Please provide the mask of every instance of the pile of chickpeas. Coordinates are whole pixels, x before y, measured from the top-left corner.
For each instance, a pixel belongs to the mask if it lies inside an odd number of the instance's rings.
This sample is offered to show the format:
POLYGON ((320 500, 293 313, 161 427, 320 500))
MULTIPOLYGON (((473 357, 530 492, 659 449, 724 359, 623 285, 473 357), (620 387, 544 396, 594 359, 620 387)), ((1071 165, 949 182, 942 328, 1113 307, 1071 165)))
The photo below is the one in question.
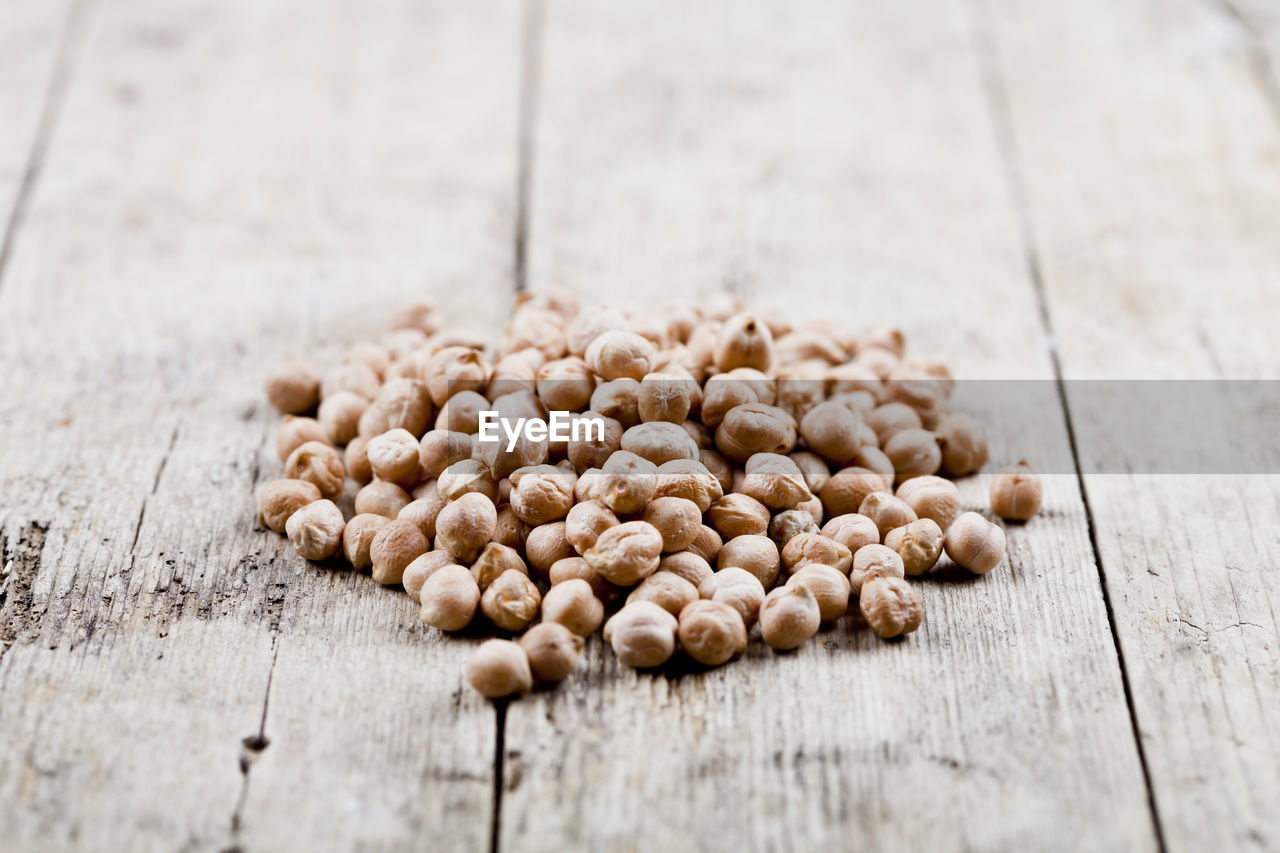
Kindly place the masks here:
MULTIPOLYGON (((928 573, 942 557, 978 575, 999 565, 1007 543, 1002 526, 962 506, 953 479, 977 472, 989 461, 986 435, 976 418, 947 409, 954 380, 943 362, 907 353, 902 334, 893 328, 857 333, 826 321, 794 327, 773 314, 752 314, 728 294, 643 310, 583 306, 561 289, 524 290, 498 345, 448 327, 431 304, 415 304, 398 313, 385 338, 351 347, 342 363, 323 373, 298 360, 279 364, 265 381, 269 399, 285 416, 276 442, 284 473, 258 493, 259 523, 287 536, 303 559, 369 571, 378 584, 403 587, 428 626, 454 633, 481 623, 502 637, 482 642, 466 665, 466 679, 487 698, 510 696, 571 675, 586 638, 600 629, 621 662, 636 668, 660 667, 680 652, 699 665, 718 666, 743 653, 755 631, 774 650, 795 649, 846 614, 853 597, 866 624, 882 639, 913 633, 923 621, 921 598, 908 580, 928 573), (482 411, 516 422, 564 411, 596 428, 570 440, 479 440, 482 411)), ((1039 510, 1043 486, 1024 461, 991 479, 991 515, 1018 522, 1039 510)))

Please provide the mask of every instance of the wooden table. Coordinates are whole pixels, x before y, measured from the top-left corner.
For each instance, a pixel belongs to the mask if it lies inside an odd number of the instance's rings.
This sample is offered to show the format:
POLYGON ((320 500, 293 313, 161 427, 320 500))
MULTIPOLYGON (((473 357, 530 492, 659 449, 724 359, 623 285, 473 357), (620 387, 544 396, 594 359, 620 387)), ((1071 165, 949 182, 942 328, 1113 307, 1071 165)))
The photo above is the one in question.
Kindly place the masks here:
MULTIPOLYGON (((793 2, 777 0, 275 2, 271 0, 3 0, 0 12, 0 514, 0 847, 9 850, 784 850, 1280 850, 1279 482, 1274 475, 1186 477, 1068 471, 1049 477, 1043 516, 1011 532, 1008 563, 978 582, 924 581, 925 627, 901 644, 840 627, 788 656, 753 648, 744 661, 699 676, 635 674, 593 639, 576 679, 497 710, 463 685, 459 668, 474 644, 423 628, 407 598, 359 574, 320 571, 252 522, 254 486, 278 472, 263 366, 295 353, 329 360, 381 327, 392 305, 431 294, 457 321, 492 330, 522 284, 557 281, 591 298, 661 299, 727 287, 758 306, 903 326, 917 347, 947 357, 963 377, 1264 378, 1280 373, 1280 8, 1266 0, 1032 0, 793 2)), ((1066 383, 1034 434, 992 434, 995 462, 1077 445, 1091 423, 1066 383)), ((981 477, 963 487, 980 504, 981 477)))

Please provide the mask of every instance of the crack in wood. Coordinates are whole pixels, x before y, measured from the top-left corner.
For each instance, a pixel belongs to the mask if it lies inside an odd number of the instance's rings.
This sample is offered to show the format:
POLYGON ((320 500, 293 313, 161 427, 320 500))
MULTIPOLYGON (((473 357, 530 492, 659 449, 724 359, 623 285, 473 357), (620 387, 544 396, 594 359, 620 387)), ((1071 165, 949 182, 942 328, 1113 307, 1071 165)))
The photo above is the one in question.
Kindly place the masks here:
POLYGON ((173 451, 179 434, 180 425, 175 425, 165 452, 162 457, 156 471, 151 489, 147 496, 143 500, 135 524, 135 528, 130 547, 130 553, 135 552, 147 510, 150 498, 156 494, 169 458, 173 451))
POLYGON ((41 565, 41 556, 49 527, 49 522, 31 521, 21 528, 11 545, 7 536, 2 544, 0 556, 0 658, 15 644, 33 642, 37 637, 43 612, 36 610, 33 586, 41 565))
POLYGON ((279 651, 279 634, 273 627, 272 652, 271 663, 269 667, 258 731, 241 739, 239 766, 242 777, 241 789, 230 820, 231 845, 224 851, 238 851, 243 849, 240 844, 245 808, 247 804, 252 767, 270 745, 270 740, 265 733, 273 678, 279 651))

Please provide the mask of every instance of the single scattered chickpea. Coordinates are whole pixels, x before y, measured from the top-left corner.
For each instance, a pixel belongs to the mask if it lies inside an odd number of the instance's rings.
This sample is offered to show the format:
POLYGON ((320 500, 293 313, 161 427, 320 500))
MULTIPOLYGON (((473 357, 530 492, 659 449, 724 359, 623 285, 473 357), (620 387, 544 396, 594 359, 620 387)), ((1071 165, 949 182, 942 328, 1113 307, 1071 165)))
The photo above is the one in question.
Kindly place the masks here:
POLYGON ((770 368, 773 358, 773 337, 768 325, 750 314, 739 314, 725 320, 721 327, 715 344, 714 357, 717 369, 724 372, 740 367, 749 367, 764 371, 770 368))
POLYGON ((287 414, 301 414, 314 408, 319 398, 321 377, 309 364, 295 360, 278 363, 269 371, 265 383, 266 394, 272 405, 280 411, 287 414))
POLYGON ((817 633, 821 623, 821 614, 817 600, 808 587, 802 584, 784 586, 774 590, 766 596, 760 608, 759 617, 762 638, 771 647, 778 650, 790 650, 796 648, 817 633))
POLYGON ((336 445, 345 445, 358 435, 359 420, 369 403, 368 399, 352 391, 340 391, 326 397, 319 404, 317 419, 326 434, 329 441, 336 445))
POLYGON ((858 595, 866 581, 876 577, 904 577, 905 567, 902 559, 895 550, 883 545, 874 544, 861 547, 853 556, 850 575, 851 590, 858 595))
POLYGON ((382 480, 375 480, 360 489, 355 498, 354 507, 357 514, 375 514, 394 520, 398 515, 411 501, 409 494, 400 486, 395 483, 382 480))
POLYGON ((782 550, 781 559, 789 574, 793 573, 806 565, 815 563, 830 566, 847 575, 850 570, 852 562, 852 554, 848 548, 836 541, 817 532, 806 532, 793 537, 782 550))
POLYGON ((571 578, 554 584, 542 600, 542 613, 544 621, 559 623, 580 636, 588 636, 594 633, 603 621, 604 605, 594 592, 590 583, 583 578, 571 578))
POLYGON ((747 625, 753 624, 758 614, 759 609, 765 598, 765 590, 759 579, 752 573, 741 568, 731 567, 714 573, 699 585, 699 594, 701 598, 725 603, 737 610, 747 625))
POLYGON ((813 595, 818 605, 822 623, 830 623, 839 619, 847 610, 851 593, 851 585, 846 574, 831 566, 818 563, 809 563, 798 569, 787 581, 787 586, 797 585, 806 587, 813 595))
POLYGON ((686 604, 678 614, 678 629, 677 634, 681 647, 690 658, 704 666, 719 666, 745 651, 748 639, 745 624, 739 612, 727 604, 709 600, 695 599, 686 604))
POLYGON ((770 521, 769 509, 761 502, 745 494, 731 493, 714 502, 706 512, 706 518, 710 525, 724 538, 729 539, 743 535, 762 535, 767 533, 770 521))
POLYGON ((1003 557, 1006 544, 1005 531, 976 512, 966 512, 959 516, 946 532, 944 543, 946 553, 955 563, 975 574, 985 574, 997 566, 1003 557))
POLYGON ((583 556, 593 568, 608 581, 623 586, 632 586, 657 570, 662 546, 662 536, 654 526, 644 521, 623 522, 607 529, 600 534, 595 543, 583 556))
POLYGON ((678 615, 687 603, 698 599, 699 595, 697 588, 689 581, 675 573, 658 571, 645 579, 631 591, 627 599, 627 603, 638 601, 651 601, 674 615, 678 615))
POLYGON ((412 600, 421 604, 421 591, 427 580, 437 571, 447 565, 456 565, 448 552, 441 550, 433 550, 425 553, 414 559, 405 569, 402 580, 403 587, 412 600))
POLYGON ((541 604, 541 594, 525 572, 509 568, 491 582, 482 594, 480 605, 482 612, 501 630, 520 631, 537 617, 541 604))
POLYGON ((859 467, 844 468, 830 477, 820 491, 820 497, 827 515, 833 517, 856 513, 869 494, 885 491, 887 487, 882 476, 873 470, 859 467))
POLYGON ((395 520, 382 527, 371 542, 369 549, 373 579, 384 586, 400 584, 406 567, 417 557, 430 550, 431 544, 417 526, 405 521, 395 520))
POLYGON ((880 544, 879 529, 871 519, 856 513, 849 513, 831 518, 821 529, 821 533, 849 549, 851 553, 856 553, 861 547, 871 544, 880 544))
POLYGON ((481 600, 481 593, 470 572, 463 565, 447 564, 438 568, 427 577, 420 589, 420 618, 426 624, 444 631, 460 631, 471 623, 481 600))
POLYGON ((276 450, 281 461, 287 461, 293 451, 306 442, 314 441, 329 445, 333 443, 326 429, 314 418, 285 415, 277 434, 276 450))
POLYGON ((583 638, 557 622, 543 622, 532 627, 520 638, 519 645, 526 653, 533 676, 538 682, 551 683, 561 681, 570 675, 577 664, 583 645, 583 638))
POLYGON ((284 474, 286 478, 304 480, 316 486, 324 498, 333 499, 340 495, 345 485, 346 476, 344 465, 337 451, 329 444, 317 441, 307 441, 295 449, 290 455, 284 466, 284 474))
POLYGON ((471 565, 471 572, 482 593, 499 577, 507 571, 514 571, 528 576, 528 569, 518 552, 507 546, 490 541, 471 565))
POLYGON ((277 533, 285 532, 287 521, 297 510, 322 498, 320 491, 313 483, 302 480, 280 479, 267 483, 258 490, 258 519, 260 524, 277 533))
POLYGON ((391 520, 381 515, 365 513, 355 515, 346 525, 343 533, 342 550, 344 555, 353 568, 358 570, 370 567, 372 563, 370 551, 373 540, 391 520))
POLYGON ((662 553, 673 553, 687 549, 697 536, 701 525, 702 516, 697 507, 692 501, 677 497, 657 497, 646 506, 643 513, 643 520, 653 526, 662 537, 662 553))
POLYGON ((915 631, 923 620, 922 604, 918 594, 904 579, 895 577, 878 577, 869 580, 863 588, 859 601, 860 610, 873 631, 880 637, 887 639, 915 631))
POLYGON ((533 678, 528 656, 525 651, 518 643, 500 639, 490 639, 481 644, 466 663, 464 673, 469 684, 486 698, 497 699, 532 690, 533 678))
POLYGON ((905 574, 909 576, 919 576, 930 570, 937 562, 942 552, 944 537, 940 526, 931 518, 922 518, 904 526, 893 529, 886 534, 884 544, 896 552, 902 558, 905 574))
POLYGON ((892 464, 897 477, 901 482, 915 477, 935 474, 941 465, 942 453, 934 434, 925 429, 907 429, 896 432, 883 446, 883 451, 892 464))
POLYGON ((638 601, 625 605, 604 624, 604 640, 610 643, 618 659, 625 665, 637 668, 649 668, 658 666, 668 661, 675 651, 678 622, 676 617, 658 605, 648 601, 638 601))
POLYGON ((641 336, 628 331, 612 330, 597 335, 585 351, 585 360, 595 374, 606 380, 625 378, 640 380, 651 371, 656 360, 657 350, 651 342, 641 336))
POLYGON ((877 525, 881 538, 894 528, 903 526, 919 518, 907 503, 886 492, 874 492, 869 494, 858 509, 859 514, 871 519, 877 525))
POLYGON ((472 561, 492 538, 496 528, 497 512, 491 500, 482 494, 470 492, 449 503, 439 512, 436 521, 437 543, 458 559, 467 562, 472 561))
POLYGON ((1024 459, 1014 467, 997 474, 991 481, 989 492, 992 511, 1005 520, 1027 521, 1039 511, 1043 496, 1043 486, 1039 477, 1033 473, 1028 463, 1024 459))
POLYGON ((331 500, 323 499, 305 505, 290 515, 286 523, 286 532, 290 541, 300 556, 311 561, 323 561, 336 553, 341 543, 345 522, 341 512, 331 500))
POLYGON ((988 460, 988 445, 984 427, 974 418, 965 414, 952 414, 942 418, 937 427, 937 435, 941 450, 941 460, 943 468, 953 476, 962 476, 980 470, 988 460))
POLYGON ((692 551, 687 550, 665 555, 661 558, 658 572, 668 572, 678 575, 691 583, 696 589, 708 577, 714 573, 708 561, 692 551))

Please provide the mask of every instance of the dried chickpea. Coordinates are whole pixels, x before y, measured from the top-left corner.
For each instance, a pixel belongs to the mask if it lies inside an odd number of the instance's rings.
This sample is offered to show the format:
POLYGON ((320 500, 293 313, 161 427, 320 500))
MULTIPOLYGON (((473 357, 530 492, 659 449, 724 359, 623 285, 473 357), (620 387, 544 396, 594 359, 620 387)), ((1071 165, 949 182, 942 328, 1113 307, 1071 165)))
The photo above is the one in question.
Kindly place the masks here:
POLYGON ((714 351, 715 364, 718 370, 725 372, 740 367, 749 367, 767 371, 773 362, 773 337, 767 324, 749 314, 739 314, 726 320, 720 328, 714 351))
POLYGON ((637 393, 637 405, 640 418, 642 422, 669 422, 679 425, 684 423, 695 403, 697 384, 691 378, 665 373, 652 373, 644 376, 637 393))
POLYGON ((571 353, 580 356, 584 355, 590 345, 599 335, 612 331, 629 331, 630 325, 624 313, 617 309, 609 306, 596 306, 579 312, 569 324, 566 330, 567 343, 571 353))
POLYGON ((332 440, 323 426, 314 418, 286 415, 277 434, 276 448, 281 461, 286 461, 296 448, 307 442, 314 441, 324 444, 333 444, 332 440))
POLYGON ((658 571, 646 578, 629 593, 627 603, 638 601, 651 601, 677 616, 688 603, 698 599, 698 590, 692 583, 680 576, 670 572, 658 571))
POLYGON ((719 666, 745 651, 748 639, 744 621, 740 613, 729 605, 711 600, 695 599, 686 604, 678 614, 678 628, 677 635, 681 646, 687 655, 695 661, 706 666, 719 666))
POLYGON ((381 381, 376 370, 365 361, 349 361, 341 364, 326 373, 322 380, 320 391, 321 398, 326 398, 345 391, 350 391, 370 401, 377 396, 381 381))
POLYGON ((999 473, 992 479, 989 491, 991 506, 996 515, 1008 520, 1027 521, 1039 511, 1043 495, 1043 486, 1039 477, 1033 473, 1027 462, 1023 459, 1017 466, 999 473))
POLYGON ((832 518, 821 529, 822 535, 829 537, 848 548, 851 553, 856 553, 862 546, 880 543, 879 529, 872 520, 855 513, 849 513, 832 518))
POLYGON ((696 443, 680 425, 661 421, 637 424, 625 430, 621 438, 621 449, 647 460, 656 466, 676 459, 698 460, 700 451, 696 443))
POLYGON ((843 466, 848 464, 863 444, 858 416, 846 406, 837 402, 824 402, 814 406, 805 413, 800 424, 800 432, 809 448, 827 461, 843 466))
POLYGON ((882 447, 899 431, 910 429, 919 429, 923 427, 921 417, 913 407, 901 402, 887 402, 873 409, 865 418, 865 422, 875 433, 879 443, 882 447))
POLYGON ((367 439, 357 436, 347 444, 343 458, 347 474, 358 484, 364 485, 370 482, 373 476, 367 457, 367 439))
POLYGON ((831 476, 831 472, 825 460, 815 453, 808 451, 796 451, 787 455, 799 468, 810 492, 817 495, 831 476))
POLYGON ((300 556, 311 561, 320 561, 331 557, 340 546, 345 524, 341 511, 331 500, 323 499, 308 503, 290 515, 286 523, 286 532, 290 541, 300 556))
POLYGON ((616 655, 623 664, 638 668, 649 668, 661 665, 670 659, 676 648, 677 618, 651 601, 637 601, 626 605, 606 622, 604 628, 604 639, 611 644, 616 655))
POLYGON ((419 445, 420 464, 425 474, 431 477, 439 477, 451 464, 472 458, 474 449, 472 437, 466 433, 432 429, 423 436, 419 445))
POLYGON ((701 557, 709 562, 716 559, 723 544, 722 537, 712 528, 703 523, 698 534, 687 550, 701 557))
POLYGON ((411 501, 409 494, 401 487, 395 483, 380 480, 376 480, 361 488, 356 494, 354 506, 356 514, 375 514, 394 520, 398 515, 411 501))
POLYGON ((284 476, 288 479, 306 480, 316 486, 324 498, 333 499, 342 493, 346 478, 344 465, 337 451, 330 445, 317 441, 307 441, 295 449, 290 455, 284 466, 284 476))
POLYGON ((923 621, 923 610, 919 596, 904 579, 893 577, 877 577, 869 580, 863 588, 859 602, 860 610, 873 631, 882 638, 891 638, 915 631, 923 621))
POLYGON ((437 571, 445 566, 456 565, 448 552, 440 550, 433 550, 425 553, 414 559, 405 569, 402 580, 402 584, 406 592, 414 602, 421 603, 421 591, 427 580, 437 571))
POLYGON ((960 513, 959 493, 954 483, 939 477, 926 476, 908 480, 900 486, 897 495, 911 507, 921 519, 927 518, 935 521, 942 530, 946 530, 960 513))
POLYGON ((874 522, 880 532, 881 538, 895 527, 900 527, 918 519, 917 515, 906 502, 886 492, 873 492, 866 497, 858 509, 859 514, 869 518, 874 522))
POLYGON ((491 408, 487 399, 477 391, 464 390, 456 393, 439 409, 433 428, 462 432, 469 435, 475 435, 479 430, 479 420, 480 412, 491 408))
POLYGON ((905 429, 894 433, 883 446, 883 451, 893 465, 894 471, 900 482, 914 477, 935 474, 941 465, 942 453, 933 433, 923 429, 905 429))
POLYGON ((413 492, 417 497, 401 509, 396 516, 397 520, 407 521, 417 526, 428 539, 434 540, 436 535, 436 522, 440 512, 446 503, 435 488, 435 482, 427 484, 425 488, 421 487, 413 492))
POLYGON ((742 485, 742 492, 756 499, 769 508, 775 510, 789 509, 811 498, 812 496, 798 467, 788 456, 761 451, 747 460, 742 485))
POLYGON ((576 666, 583 644, 582 637, 572 632, 562 625, 554 622, 543 622, 530 628, 520 639, 519 645, 525 650, 534 679, 544 683, 558 682, 568 677, 576 666))
POLYGON ((490 639, 479 646, 465 665, 465 676, 469 684, 486 698, 497 699, 532 690, 533 678, 527 654, 518 643, 500 639, 490 639))
POLYGON ((701 461, 686 459, 674 459, 659 465, 656 474, 656 485, 654 496, 658 498, 665 497, 683 498, 693 502, 700 512, 705 512, 717 500, 723 496, 724 492, 720 482, 701 461))
POLYGON ((352 391, 339 391, 321 400, 316 417, 330 442, 336 445, 345 445, 358 435, 358 421, 369 404, 368 399, 352 391))
POLYGON ((641 336, 628 331, 610 330, 595 337, 585 351, 585 358, 592 371, 605 380, 628 378, 639 380, 651 371, 657 355, 657 350, 651 342, 641 336))
POLYGON ((496 479, 504 478, 520 468, 543 464, 549 457, 549 443, 544 441, 534 441, 523 432, 517 437, 514 447, 508 451, 506 442, 484 442, 479 444, 479 458, 488 468, 492 476, 496 479))
POLYGON ((619 450, 610 457, 603 468, 598 497, 603 503, 616 513, 627 514, 639 511, 655 496, 657 485, 657 465, 626 450, 619 450))
POLYGON ((762 390, 757 382, 735 379, 721 374, 708 379, 703 390, 703 397, 700 414, 703 425, 710 430, 717 429, 723 422, 728 413, 738 406, 764 402, 761 398, 762 390))
POLYGON ((465 567, 455 564, 447 564, 438 568, 428 576, 420 589, 420 619, 426 624, 444 631, 458 631, 468 626, 473 619, 481 599, 481 593, 469 571, 465 567))
POLYGON ((943 418, 937 425, 937 433, 941 451, 941 462, 944 469, 954 476, 961 476, 978 471, 988 462, 988 445, 985 431, 981 424, 971 416, 963 414, 951 414, 943 418))
POLYGON ((729 568, 741 568, 753 574, 766 589, 776 581, 779 574, 781 562, 777 546, 765 535, 743 535, 726 541, 718 553, 717 562, 718 571, 722 572, 729 568))
POLYGON ((497 518, 496 508, 490 499, 476 492, 470 492, 449 503, 440 511, 436 519, 437 546, 443 547, 460 560, 470 562, 492 538, 496 528, 497 518))
POLYGON ((587 411, 580 416, 580 420, 604 423, 602 437, 596 439, 594 432, 583 433, 593 437, 570 440, 566 448, 566 454, 576 471, 581 472, 602 466, 612 454, 621 448, 621 441, 624 429, 619 421, 592 411, 587 411))
POLYGON ((571 579, 585 580, 590 586, 596 598, 605 603, 611 602, 620 596, 621 588, 604 579, 583 557, 573 556, 556 560, 545 574, 553 588, 571 579))
POLYGON ((634 378, 620 378, 600 383, 594 390, 589 402, 590 410, 617 421, 624 427, 628 428, 641 422, 638 407, 638 402, 640 383, 634 378))
POLYGON ((404 570, 413 560, 430 549, 431 544, 417 526, 405 521, 396 520, 390 522, 379 530, 370 544, 369 550, 374 580, 384 585, 393 585, 401 583, 404 570))
POLYGON ((618 524, 603 531, 594 544, 583 556, 591 566, 608 581, 623 586, 634 585, 657 570, 662 546, 662 536, 654 526, 644 521, 632 521, 618 524))
POLYGON ((538 525, 565 518, 574 504, 573 488, 577 478, 549 464, 518 469, 510 476, 511 488, 510 507, 522 521, 532 525, 538 525))
POLYGON ((313 483, 302 480, 280 479, 265 484, 258 492, 258 519, 260 524, 277 533, 285 532, 287 521, 296 511, 309 504, 322 498, 320 491, 313 483))
POLYGON ((817 633, 822 621, 817 599, 805 584, 777 588, 767 595, 760 608, 759 617, 762 638, 771 647, 778 650, 788 650, 796 648, 817 633))
POLYGON ((662 538, 662 552, 671 553, 686 550, 698 534, 702 517, 696 504, 689 500, 678 497, 657 497, 646 506, 643 513, 643 520, 657 529, 662 538))
POLYGON ((515 569, 508 569, 491 582, 483 592, 480 603, 481 610, 498 628, 510 631, 522 630, 537 616, 541 605, 541 595, 526 573, 515 569))
POLYGON ((737 567, 719 570, 699 584, 699 593, 701 598, 725 603, 737 610, 747 625, 753 624, 758 614, 759 609, 765 598, 765 590, 759 579, 749 571, 737 567))
POLYGON ((946 532, 944 543, 946 554, 957 564, 975 574, 985 574, 997 566, 1003 557, 1006 544, 1006 537, 1003 529, 975 512, 966 512, 959 516, 946 532))
POLYGON ((561 559, 578 556, 566 536, 566 523, 562 521, 541 525, 531 528, 525 542, 525 554, 529 567, 535 570, 544 578, 548 577, 551 566, 561 559))
POLYGON ((370 567, 372 563, 370 548, 378 533, 390 522, 389 518, 375 514, 358 514, 348 521, 343 533, 342 549, 344 555, 353 568, 360 569, 370 567))
POLYGON ((310 410, 315 407, 319 397, 321 382, 321 377, 309 364, 295 360, 278 363, 269 371, 265 383, 266 394, 272 405, 280 411, 289 414, 299 414, 310 410))
POLYGON ((884 491, 887 487, 881 475, 869 469, 858 467, 844 468, 830 477, 821 490, 819 495, 826 513, 833 517, 856 513, 869 494, 884 491))
POLYGON ((515 550, 507 546, 492 542, 484 546, 483 550, 473 563, 470 570, 482 593, 499 577, 507 571, 514 571, 528 576, 528 570, 523 560, 515 550))
POLYGON ((851 585, 846 574, 831 566, 818 563, 809 563, 797 570, 788 580, 786 586, 800 585, 806 587, 813 595, 818 604, 821 621, 826 624, 836 621, 847 611, 851 592, 851 585))
POLYGON ((902 558, 905 574, 911 576, 921 575, 928 571, 936 564, 943 550, 943 533, 937 522, 928 518, 922 518, 904 526, 893 529, 885 537, 884 544, 895 551, 902 558))
POLYGON ((768 532, 770 520, 769 509, 762 503, 754 498, 744 494, 733 493, 724 496, 712 504, 706 512, 706 520, 723 538, 728 539, 743 535, 762 535, 768 532))
POLYGON ((791 452, 796 442, 796 430, 794 418, 783 409, 761 403, 746 403, 730 409, 716 429, 715 440, 717 449, 732 461, 745 462, 758 453, 783 454, 791 452))
POLYGON ((592 547, 600 534, 605 530, 618 524, 619 520, 611 510, 597 499, 576 503, 569 511, 565 518, 565 536, 576 551, 581 554, 592 547))
POLYGON ((558 623, 581 636, 588 636, 594 633, 603 621, 604 605, 595 594, 589 582, 581 578, 572 578, 558 583, 554 583, 542 601, 542 613, 544 621, 558 623))
POLYGON ((884 545, 873 544, 864 546, 854 553, 850 575, 851 588, 854 593, 860 593, 865 582, 874 577, 904 577, 905 569, 903 561, 896 551, 884 545))
POLYGON ((572 356, 551 361, 541 366, 537 372, 536 392, 539 399, 550 410, 577 412, 587 407, 595 387, 594 377, 586 363, 580 357, 572 356))
POLYGON ((390 379, 380 388, 370 404, 361 416, 358 428, 359 435, 370 438, 392 429, 401 428, 416 436, 420 436, 425 432, 430 416, 430 403, 423 383, 418 380, 409 378, 390 379))
POLYGON ((791 539, 782 550, 781 558, 789 574, 794 572, 806 565, 815 563, 830 566, 847 575, 850 570, 852 562, 852 554, 847 547, 832 539, 815 532, 800 533, 791 539))
POLYGON ((687 550, 665 555, 661 558, 659 565, 659 573, 664 572, 672 573, 684 578, 696 587, 700 586, 702 582, 713 573, 707 560, 691 551, 687 550))
MULTIPOLYGON (((792 509, 779 512, 770 520, 767 533, 781 551, 792 539, 803 533, 818 533, 818 524, 812 513, 801 504, 792 509)), ((821 505, 819 500, 816 506, 820 512, 821 505)))
POLYGON ((456 394, 466 391, 478 392, 484 390, 490 379, 492 367, 480 352, 469 347, 449 346, 441 349, 432 358, 423 377, 429 397, 436 406, 442 406, 456 394))

